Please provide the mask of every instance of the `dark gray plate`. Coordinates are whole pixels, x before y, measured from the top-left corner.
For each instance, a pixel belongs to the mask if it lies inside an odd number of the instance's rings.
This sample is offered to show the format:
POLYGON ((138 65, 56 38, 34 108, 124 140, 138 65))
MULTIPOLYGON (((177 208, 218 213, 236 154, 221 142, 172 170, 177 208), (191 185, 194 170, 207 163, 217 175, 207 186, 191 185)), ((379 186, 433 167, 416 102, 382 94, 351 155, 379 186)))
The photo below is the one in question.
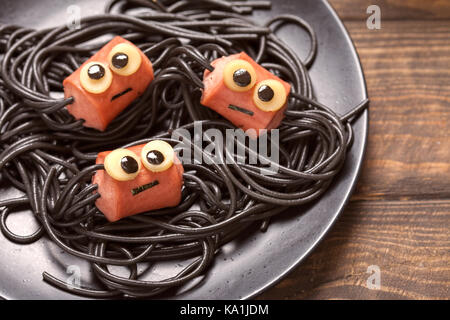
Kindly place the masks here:
MULTIPOLYGON (((252 232, 225 246, 216 259, 216 263, 204 278, 193 288, 183 288, 174 297, 182 299, 242 299, 254 297, 281 279, 307 256, 330 229, 347 202, 355 185, 361 165, 366 143, 368 124, 367 111, 355 124, 355 142, 349 154, 343 171, 326 195, 318 202, 307 208, 294 209, 275 220, 266 233, 252 232)), ((310 23, 317 32, 319 44, 318 56, 311 71, 311 75, 318 100, 343 114, 367 97, 365 82, 359 60, 351 40, 339 18, 325 0, 274 0, 272 12, 262 11, 255 14, 262 21, 280 13, 291 13, 299 15, 310 23)), ((53 288, 42 281, 42 272, 47 271, 64 279, 68 278, 67 267, 71 265, 80 265, 82 273, 82 283, 88 280, 92 275, 83 263, 63 252, 50 242, 43 240, 28 247, 12 244, 0 235, 0 296, 9 299, 71 299, 76 297, 53 288)), ((67 15, 67 7, 75 3, 81 7, 83 16, 102 12, 104 1, 72 0, 2 0, 0 22, 17 24, 38 28, 63 24, 67 15)), ((309 49, 309 40, 302 30, 287 26, 280 31, 281 35, 303 58, 309 49)), ((12 229, 25 234, 31 233, 34 226, 27 212, 12 215, 9 221, 12 229)), ((163 265, 151 271, 151 278, 173 271, 174 265, 163 265)), ((17 192, 3 185, 0 189, 0 199, 17 195, 17 192)))

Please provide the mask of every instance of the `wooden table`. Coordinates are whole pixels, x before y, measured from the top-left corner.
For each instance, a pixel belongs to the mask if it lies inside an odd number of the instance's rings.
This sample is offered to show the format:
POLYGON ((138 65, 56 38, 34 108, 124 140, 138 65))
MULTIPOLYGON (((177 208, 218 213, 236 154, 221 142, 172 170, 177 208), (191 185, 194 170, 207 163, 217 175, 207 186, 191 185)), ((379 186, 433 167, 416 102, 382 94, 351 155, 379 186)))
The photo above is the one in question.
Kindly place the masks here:
POLYGON ((357 189, 349 205, 332 230, 311 256, 286 279, 259 297, 263 299, 450 299, 450 0, 330 0, 347 27, 361 57, 371 100, 369 144, 365 162, 357 189), (369 15, 365 12, 369 5, 378 5, 381 10, 381 30, 369 30, 365 24, 369 15), (373 267, 368 271, 369 266, 378 266, 380 273, 380 289, 376 290, 373 267))

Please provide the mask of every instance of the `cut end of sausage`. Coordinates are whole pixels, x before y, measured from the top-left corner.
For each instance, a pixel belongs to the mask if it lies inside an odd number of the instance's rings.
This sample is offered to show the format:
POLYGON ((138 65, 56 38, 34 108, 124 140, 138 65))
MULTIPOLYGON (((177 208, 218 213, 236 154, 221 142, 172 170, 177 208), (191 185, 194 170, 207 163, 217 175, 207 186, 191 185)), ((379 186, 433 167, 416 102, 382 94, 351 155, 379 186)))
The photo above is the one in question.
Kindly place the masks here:
MULTIPOLYGON (((98 192, 101 196, 96 202, 96 206, 105 216, 111 223, 133 215, 176 206, 181 202, 182 196, 183 177, 184 169, 179 159, 175 156, 174 163, 168 170, 159 173, 155 173, 148 170, 143 166, 139 174, 134 180, 122 182, 115 180, 107 174, 105 170, 101 170, 97 171, 93 178, 92 183, 98 185, 98 192), (145 191, 136 193, 132 191, 141 189, 145 191)), ((103 152, 98 155, 96 164, 104 164, 105 158, 111 152, 103 152)), ((128 148, 140 158, 140 154, 144 145, 128 148)))
POLYGON ((144 53, 130 42, 118 36, 112 40, 71 75, 64 80, 63 85, 66 98, 73 97, 75 102, 67 107, 68 112, 77 120, 85 120, 84 125, 86 127, 96 129, 100 131, 105 131, 108 125, 137 98, 143 94, 154 78, 154 73, 152 65, 150 61, 144 53), (113 72, 113 79, 111 85, 105 92, 98 94, 88 93, 81 84, 80 77, 81 71, 85 65, 91 62, 99 62, 109 67, 110 63, 108 60, 111 50, 117 45, 122 43, 127 43, 136 48, 139 52, 142 58, 141 66, 134 74, 127 76, 119 75, 113 72))
POLYGON ((204 88, 201 100, 201 104, 215 111, 231 122, 237 127, 243 129, 252 138, 257 138, 263 131, 277 129, 284 117, 284 113, 287 107, 287 102, 284 107, 277 111, 273 112, 265 112, 258 108, 253 101, 253 88, 247 92, 235 92, 229 89, 225 84, 223 76, 225 66, 231 61, 238 59, 244 60, 250 63, 255 69, 257 76, 257 83, 262 81, 271 79, 279 81, 283 84, 287 94, 289 95, 291 88, 290 84, 282 80, 259 65, 243 51, 242 53, 220 58, 211 63, 214 68, 213 72, 206 70, 204 74, 204 88))

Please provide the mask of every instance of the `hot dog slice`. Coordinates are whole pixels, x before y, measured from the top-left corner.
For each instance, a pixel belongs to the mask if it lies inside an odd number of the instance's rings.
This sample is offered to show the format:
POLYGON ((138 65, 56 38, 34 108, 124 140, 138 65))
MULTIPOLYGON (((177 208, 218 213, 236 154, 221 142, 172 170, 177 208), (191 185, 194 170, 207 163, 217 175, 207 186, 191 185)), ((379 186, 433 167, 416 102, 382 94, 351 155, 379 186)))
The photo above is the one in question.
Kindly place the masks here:
POLYGON ((112 120, 117 116, 138 97, 142 95, 145 90, 154 78, 154 72, 151 62, 142 51, 129 41, 117 36, 86 62, 63 82, 66 98, 73 97, 75 102, 66 108, 76 119, 85 119, 84 126, 104 131, 112 120))
MULTIPOLYGON (((122 170, 123 158, 128 157, 128 168, 125 164, 126 169, 130 169, 134 172, 129 177, 128 181, 119 181, 115 175, 110 175, 107 170, 99 170, 93 177, 92 183, 98 185, 98 192, 101 196, 96 202, 96 206, 105 216, 109 221, 114 222, 132 215, 164 208, 177 206, 180 203, 182 190, 184 168, 175 154, 172 165, 167 169, 158 172, 150 171, 144 164, 145 160, 141 156, 145 146, 141 145, 126 149, 120 157, 112 160, 117 161, 117 165, 114 169, 114 162, 111 166, 111 160, 107 158, 113 152, 103 152, 98 155, 96 162, 98 164, 104 164, 105 168, 109 165, 114 170, 122 170), (133 162, 130 158, 134 158, 138 164, 133 162), (134 171, 137 164, 138 170, 134 171), (134 168, 129 163, 134 164, 134 168)), ((127 178, 128 173, 124 172, 118 172, 127 178)))
POLYGON ((270 130, 278 127, 284 117, 284 112, 287 106, 287 98, 291 89, 290 85, 259 65, 245 53, 242 53, 220 58, 212 62, 212 66, 216 69, 212 72, 206 70, 204 74, 204 89, 201 101, 203 105, 211 108, 238 127, 244 130, 254 129, 254 132, 247 133, 254 138, 260 135, 262 129, 270 130))

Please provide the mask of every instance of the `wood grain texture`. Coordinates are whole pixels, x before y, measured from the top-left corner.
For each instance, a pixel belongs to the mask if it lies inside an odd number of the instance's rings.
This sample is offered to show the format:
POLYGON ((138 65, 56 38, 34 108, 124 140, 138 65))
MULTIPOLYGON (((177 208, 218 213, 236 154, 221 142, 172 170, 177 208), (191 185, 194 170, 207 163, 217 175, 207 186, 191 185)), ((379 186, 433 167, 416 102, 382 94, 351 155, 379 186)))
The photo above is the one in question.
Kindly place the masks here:
POLYGON ((329 0, 342 18, 356 46, 363 65, 371 101, 369 139, 367 153, 360 180, 351 202, 331 232, 308 259, 282 282, 259 297, 261 299, 450 299, 450 8, 450 1, 401 1, 329 0), (382 10, 382 30, 368 30, 365 21, 367 17, 365 10, 369 4, 379 4, 382 10), (378 265, 381 271, 381 290, 371 290, 367 288, 367 268, 371 265, 378 265))
POLYGON ((382 20, 423 20, 450 19, 450 1, 446 0, 331 0, 329 1, 336 10, 341 18, 342 19, 347 21, 352 20, 363 20, 367 19, 367 8, 371 5, 376 5, 380 7, 381 11, 382 20))
POLYGON ((304 264, 278 285, 262 295, 260 299, 427 299, 448 298, 450 294, 450 238, 448 234, 450 217, 450 201, 354 201, 348 208, 325 240, 304 264), (367 281, 370 275, 367 270, 370 265, 378 265, 381 272, 381 290, 368 290, 367 281))
POLYGON ((399 199, 450 199, 450 21, 425 22, 421 21, 404 21, 400 22, 386 22, 383 31, 370 31, 353 22, 346 24, 356 44, 364 69, 371 101, 370 116, 370 131, 368 149, 364 170, 355 197, 360 198, 399 199))

